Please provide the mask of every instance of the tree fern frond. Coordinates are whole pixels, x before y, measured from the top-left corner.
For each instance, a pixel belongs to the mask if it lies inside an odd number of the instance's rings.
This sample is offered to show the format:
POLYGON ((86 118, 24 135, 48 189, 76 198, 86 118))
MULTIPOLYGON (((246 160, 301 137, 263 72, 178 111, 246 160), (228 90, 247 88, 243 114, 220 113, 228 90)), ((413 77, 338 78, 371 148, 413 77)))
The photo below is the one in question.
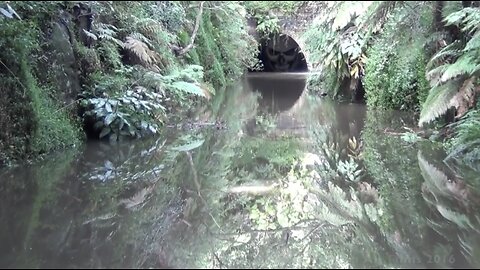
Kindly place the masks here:
POLYGON ((448 45, 435 54, 427 64, 426 67, 427 70, 431 69, 431 67, 439 63, 439 61, 444 61, 447 56, 458 57, 460 54, 462 46, 460 42, 456 41, 448 45))
POLYGON ((441 78, 446 69, 448 68, 449 64, 446 64, 439 66, 431 70, 426 73, 426 79, 430 82, 430 86, 433 87, 437 87, 441 82, 441 78))
POLYGON ((464 8, 467 9, 467 15, 462 22, 466 25, 462 28, 462 31, 469 32, 475 31, 475 30, 479 28, 480 24, 480 9, 478 8, 464 8))
POLYGON ((467 54, 464 54, 453 63, 449 65, 448 66, 444 72, 441 78, 441 82, 445 82, 454 78, 460 75, 471 75, 475 72, 479 70, 479 66, 475 61, 475 59, 471 56, 467 54))
POLYGON ((457 113, 456 118, 460 118, 473 106, 474 102, 475 95, 474 91, 475 87, 476 76, 472 76, 463 83, 459 90, 451 100, 449 105, 457 108, 457 113))
POLYGON ((421 114, 420 112, 419 127, 423 126, 423 124, 428 123, 434 120, 438 117, 444 114, 451 106, 451 100, 455 95, 459 87, 459 80, 451 80, 444 84, 431 89, 427 98, 422 107, 421 114))
POLYGON ((163 30, 162 24, 159 22, 151 18, 142 18, 144 19, 139 19, 139 20, 136 25, 137 27, 142 33, 150 38, 155 39, 156 34, 163 30))
POLYGON ((149 49, 147 45, 143 42, 129 36, 124 43, 124 47, 127 51, 136 56, 140 63, 146 66, 156 63, 158 61, 158 57, 157 53, 149 49))
POLYGON ((181 91, 192 94, 200 96, 205 97, 205 95, 204 91, 198 84, 189 82, 182 81, 172 82, 174 83, 167 85, 167 87, 172 90, 181 91))
POLYGON ((96 35, 102 40, 105 40, 112 41, 118 45, 122 47, 123 47, 123 42, 122 42, 116 38, 115 37, 117 33, 118 29, 114 26, 112 25, 99 22, 95 22, 97 23, 94 23, 94 27, 96 35))
POLYGON ((467 52, 471 50, 478 50, 480 47, 480 31, 478 31, 468 42, 463 50, 465 52, 467 52))
POLYGON ((463 28, 462 27, 462 31, 469 32, 473 31, 479 27, 480 23, 480 9, 478 8, 467 7, 460 10, 452 13, 445 18, 444 21, 447 25, 445 26, 454 25, 460 26, 461 24, 465 24, 463 28))
POLYGON ((114 31, 118 31, 118 28, 113 25, 100 22, 94 21, 94 25, 97 30, 104 29, 108 29, 114 31))
POLYGON ((464 8, 456 12, 454 12, 448 15, 443 21, 444 21, 446 26, 455 25, 459 25, 464 19, 467 15, 469 11, 470 8, 464 8))
POLYGON ((149 39, 142 34, 138 32, 135 32, 128 35, 132 38, 141 41, 147 45, 151 49, 155 48, 154 47, 149 39))
POLYGON ((83 30, 83 31, 86 35, 94 40, 97 40, 98 38, 96 35, 84 29, 83 30))

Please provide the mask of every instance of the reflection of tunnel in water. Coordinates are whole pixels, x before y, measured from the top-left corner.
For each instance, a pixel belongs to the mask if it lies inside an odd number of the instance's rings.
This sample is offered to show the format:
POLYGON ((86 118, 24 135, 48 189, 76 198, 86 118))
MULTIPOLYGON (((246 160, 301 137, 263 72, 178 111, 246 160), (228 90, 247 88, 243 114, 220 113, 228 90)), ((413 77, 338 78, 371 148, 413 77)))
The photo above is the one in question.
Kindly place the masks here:
POLYGON ((303 72, 308 71, 308 66, 304 55, 301 51, 301 48, 295 40, 289 36, 284 34, 274 35, 260 41, 260 51, 258 57, 263 66, 263 72, 303 72))
POLYGON ((262 96, 259 102, 260 108, 264 109, 272 113, 275 113, 289 110, 297 101, 306 87, 306 74, 290 73, 250 73, 247 77, 248 86, 253 91, 258 91, 262 96))

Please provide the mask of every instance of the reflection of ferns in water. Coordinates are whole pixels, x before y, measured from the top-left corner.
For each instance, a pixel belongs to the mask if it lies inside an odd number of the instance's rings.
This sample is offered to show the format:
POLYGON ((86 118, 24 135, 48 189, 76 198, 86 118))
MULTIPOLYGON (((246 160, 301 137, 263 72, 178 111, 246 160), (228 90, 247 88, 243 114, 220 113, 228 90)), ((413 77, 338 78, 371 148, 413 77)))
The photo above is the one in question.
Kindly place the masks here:
POLYGON ((480 246, 480 238, 471 236, 478 235, 479 217, 475 210, 478 206, 478 202, 473 199, 477 196, 459 179, 451 181, 444 173, 427 162, 419 151, 418 159, 422 174, 425 180, 422 190, 423 197, 427 203, 436 209, 436 216, 427 219, 428 225, 441 236, 461 247, 461 254, 474 266, 479 266, 475 262, 475 255, 471 252, 480 246))

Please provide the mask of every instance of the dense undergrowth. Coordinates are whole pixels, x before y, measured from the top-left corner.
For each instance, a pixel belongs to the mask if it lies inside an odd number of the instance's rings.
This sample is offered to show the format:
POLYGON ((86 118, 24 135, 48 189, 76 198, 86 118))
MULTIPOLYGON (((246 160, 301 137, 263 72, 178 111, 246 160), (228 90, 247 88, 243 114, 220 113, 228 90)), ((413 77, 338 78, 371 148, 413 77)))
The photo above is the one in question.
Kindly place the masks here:
POLYGON ((1 86, 4 96, 0 102, 0 164, 7 164, 14 160, 28 159, 53 150, 79 144, 86 136, 114 141, 129 138, 137 138, 159 132, 167 122, 179 121, 191 113, 197 105, 206 104, 212 96, 222 91, 226 85, 239 77, 248 66, 253 65, 257 48, 255 40, 246 33, 244 8, 237 2, 58 2, 14 2, 2 5, 2 13, 0 31, 2 35, 0 58, 1 86))
POLYGON ((480 10, 477 3, 465 1, 440 2, 442 1, 424 2, 379 1, 371 3, 331 2, 317 21, 305 32, 306 50, 310 53, 313 66, 317 66, 323 71, 322 76, 313 76, 309 83, 313 90, 329 92, 334 97, 355 100, 364 99, 369 107, 378 111, 387 110, 400 110, 416 112, 419 127, 443 128, 447 127, 446 145, 452 157, 460 154, 471 162, 478 159, 478 151, 474 150, 480 136, 473 124, 478 121, 478 114, 473 110, 478 99, 478 86, 479 18, 480 10))

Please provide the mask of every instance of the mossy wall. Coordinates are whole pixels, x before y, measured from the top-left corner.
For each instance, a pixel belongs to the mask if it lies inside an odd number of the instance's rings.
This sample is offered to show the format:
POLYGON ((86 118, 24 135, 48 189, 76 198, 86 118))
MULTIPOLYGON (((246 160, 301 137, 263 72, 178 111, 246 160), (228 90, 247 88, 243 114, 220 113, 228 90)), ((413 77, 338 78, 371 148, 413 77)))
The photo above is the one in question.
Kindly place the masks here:
POLYGON ((431 31, 432 19, 432 13, 428 5, 422 5, 414 15, 408 7, 399 7, 394 10, 391 17, 387 22, 382 33, 375 37, 367 50, 367 57, 364 82, 367 104, 371 107, 387 109, 396 109, 418 111, 429 91, 429 84, 425 77, 425 67, 428 60, 427 53, 424 46, 431 31))
POLYGON ((30 21, 3 20, 0 26, 0 33, 3 37, 0 42, 0 47, 4 48, 0 52, 0 75, 1 79, 0 86, 3 96, 0 102, 0 151, 0 165, 8 164, 12 159, 23 159, 64 147, 76 144, 80 141, 80 134, 78 126, 73 118, 54 101, 55 94, 58 90, 54 85, 48 86, 41 86, 36 76, 38 59, 42 56, 39 46, 41 39, 41 32, 38 25, 34 22, 30 21))

